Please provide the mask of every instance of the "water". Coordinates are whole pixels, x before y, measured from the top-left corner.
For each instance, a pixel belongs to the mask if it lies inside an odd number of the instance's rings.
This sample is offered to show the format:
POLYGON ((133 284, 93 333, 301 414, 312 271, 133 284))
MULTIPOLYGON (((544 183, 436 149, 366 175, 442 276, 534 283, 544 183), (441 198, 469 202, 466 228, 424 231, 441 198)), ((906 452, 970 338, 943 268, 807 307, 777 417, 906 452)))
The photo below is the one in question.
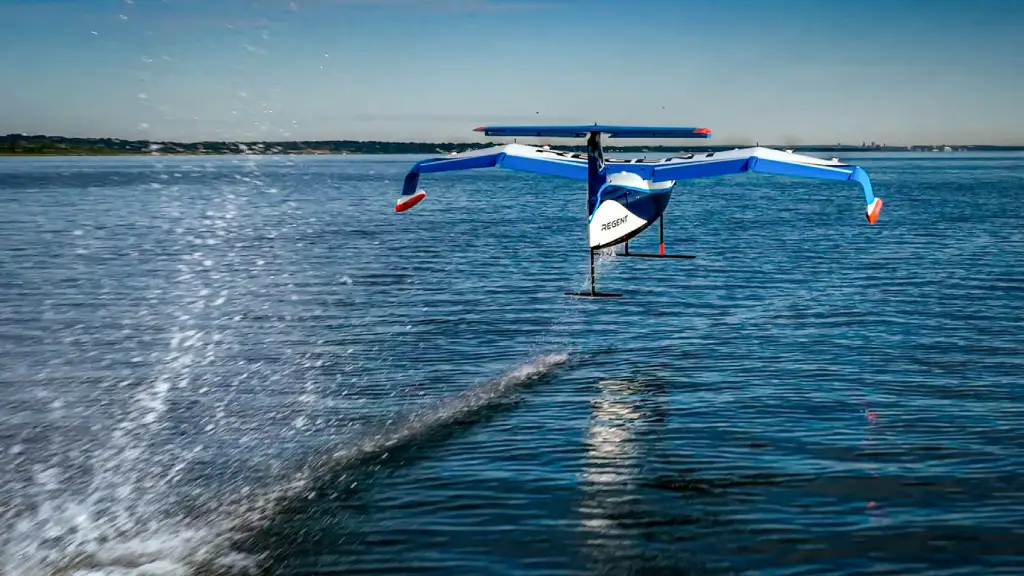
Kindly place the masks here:
MULTIPOLYGON (((862 155, 885 206, 879 225, 867 226, 858 185, 755 176, 687 183, 678 189, 667 215, 667 251, 697 254, 696 260, 600 259, 598 288, 626 293, 623 299, 591 301, 562 296, 586 286, 585 199, 578 183, 510 172, 480 171, 424 177, 428 198, 406 215, 391 210, 412 157, 0 158, 0 534, 0 569, 5 576, 45 574, 336 573, 619 574, 1019 573, 1024 567, 1024 276, 1024 155, 862 155)), ((654 250, 658 234, 652 230, 633 243, 634 250, 654 250)))

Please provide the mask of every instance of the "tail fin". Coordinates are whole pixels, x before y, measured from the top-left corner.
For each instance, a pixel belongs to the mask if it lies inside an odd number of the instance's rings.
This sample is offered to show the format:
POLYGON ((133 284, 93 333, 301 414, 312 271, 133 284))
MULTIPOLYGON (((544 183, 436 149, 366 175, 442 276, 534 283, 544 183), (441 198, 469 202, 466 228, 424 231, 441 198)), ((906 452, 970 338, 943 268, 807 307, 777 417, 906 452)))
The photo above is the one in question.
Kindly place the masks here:
POLYGON ((595 131, 589 133, 587 141, 588 169, 588 215, 593 215, 599 195, 601 189, 606 182, 606 171, 601 142, 601 133, 595 131))

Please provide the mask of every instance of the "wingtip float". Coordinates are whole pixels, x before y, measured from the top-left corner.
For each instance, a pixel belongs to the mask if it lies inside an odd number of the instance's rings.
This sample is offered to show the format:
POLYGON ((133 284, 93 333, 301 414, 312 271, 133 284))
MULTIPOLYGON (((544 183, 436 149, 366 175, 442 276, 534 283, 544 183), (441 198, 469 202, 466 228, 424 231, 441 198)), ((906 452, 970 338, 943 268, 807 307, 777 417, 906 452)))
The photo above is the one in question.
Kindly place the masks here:
POLYGON ((677 180, 722 176, 750 172, 826 180, 855 181, 861 185, 866 205, 866 218, 869 224, 877 224, 883 204, 882 199, 874 195, 869 176, 860 166, 757 146, 720 152, 690 153, 659 159, 625 159, 605 158, 601 143, 602 133, 614 138, 710 138, 710 128, 676 127, 612 126, 595 124, 587 126, 481 126, 474 129, 489 136, 510 136, 564 138, 586 138, 587 153, 570 152, 512 143, 416 162, 407 175, 395 212, 405 212, 420 202, 427 196, 418 186, 420 174, 494 167, 587 181, 588 232, 591 257, 590 291, 574 295, 598 297, 620 295, 596 292, 593 261, 594 251, 623 244, 625 249, 619 256, 670 258, 690 257, 664 254, 664 214, 677 180), (629 240, 657 222, 659 226, 659 254, 629 253, 629 240))
POLYGON ((883 200, 879 197, 875 197, 873 201, 867 205, 866 216, 868 223, 873 225, 877 222, 883 206, 883 200))
POLYGON ((395 210, 396 213, 400 213, 409 210, 425 198, 426 194, 424 190, 419 190, 409 196, 404 196, 399 198, 396 203, 395 210))

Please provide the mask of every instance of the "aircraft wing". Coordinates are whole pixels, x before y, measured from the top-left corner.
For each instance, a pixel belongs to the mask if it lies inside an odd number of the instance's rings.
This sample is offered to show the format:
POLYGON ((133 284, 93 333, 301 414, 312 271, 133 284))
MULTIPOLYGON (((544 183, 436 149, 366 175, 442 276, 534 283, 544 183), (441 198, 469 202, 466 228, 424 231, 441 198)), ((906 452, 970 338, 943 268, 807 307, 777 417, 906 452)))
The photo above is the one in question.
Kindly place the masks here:
POLYGON ((866 216, 869 223, 876 222, 882 206, 882 199, 874 196, 870 178, 861 167, 840 162, 761 147, 752 147, 719 152, 689 154, 685 157, 654 160, 642 160, 611 162, 606 163, 608 173, 627 172, 636 174, 647 180, 658 182, 730 175, 745 172, 754 172, 807 178, 858 182, 863 189, 866 205, 866 216))
POLYGON ((517 144, 509 144, 486 148, 454 155, 423 160, 415 164, 405 178, 402 194, 396 204, 395 212, 401 212, 409 209, 425 197, 425 191, 417 189, 420 175, 431 173, 495 167, 586 181, 588 177, 586 154, 550 150, 542 148, 517 144))

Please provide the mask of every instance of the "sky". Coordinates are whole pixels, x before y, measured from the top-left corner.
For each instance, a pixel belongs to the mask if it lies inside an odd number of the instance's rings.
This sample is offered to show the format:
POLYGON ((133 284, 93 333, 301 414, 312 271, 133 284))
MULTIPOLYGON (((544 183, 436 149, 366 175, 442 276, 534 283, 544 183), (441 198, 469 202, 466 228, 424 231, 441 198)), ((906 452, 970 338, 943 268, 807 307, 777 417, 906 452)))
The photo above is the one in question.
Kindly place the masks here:
POLYGON ((0 132, 181 141, 233 140, 356 139, 459 142, 483 140, 471 129, 484 124, 636 124, 710 127, 713 144, 938 143, 1024 144, 1024 0, 99 0, 0 0, 0 132))

